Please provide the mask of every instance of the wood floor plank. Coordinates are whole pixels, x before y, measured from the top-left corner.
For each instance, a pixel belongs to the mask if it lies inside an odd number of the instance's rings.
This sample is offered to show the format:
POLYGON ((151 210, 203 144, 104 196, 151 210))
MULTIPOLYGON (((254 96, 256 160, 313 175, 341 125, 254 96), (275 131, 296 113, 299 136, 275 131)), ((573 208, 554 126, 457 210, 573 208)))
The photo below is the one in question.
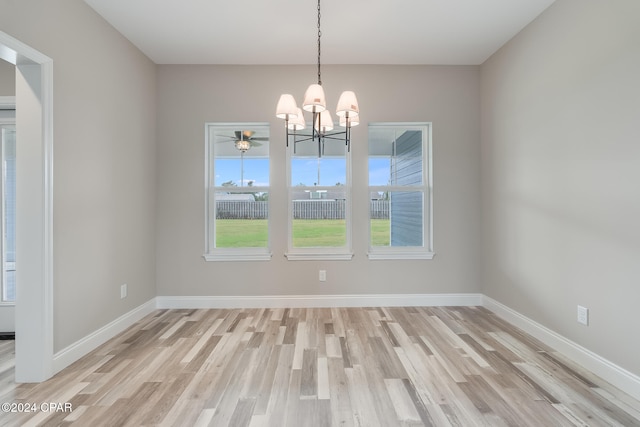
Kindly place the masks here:
POLYGON ((146 402, 149 409, 141 408, 133 419, 138 425, 156 425, 162 422, 172 408, 174 403, 182 394, 188 385, 193 379, 196 374, 189 372, 184 372, 173 380, 163 382, 153 399, 146 402))
POLYGON ((343 359, 345 351, 348 354, 347 358, 353 366, 359 365, 363 365, 368 351, 368 337, 365 337, 365 341, 362 340, 363 336, 362 332, 359 330, 357 325, 351 324, 346 331, 345 344, 345 348, 343 348, 343 359))
POLYGON ((210 309, 158 310, 42 384, 13 384, 12 345, 0 342, 0 393, 6 403, 55 402, 72 405, 73 412, 0 413, 1 426, 213 426, 287 427, 316 426, 482 426, 555 427, 578 426, 640 426, 640 403, 482 307, 366 307, 360 308, 210 309))
POLYGON ((265 415, 271 396, 271 392, 275 379, 276 372, 278 365, 280 353, 282 346, 276 345, 268 349, 270 352, 267 364, 260 368, 264 368, 264 373, 257 395, 257 401, 254 410, 254 415, 265 415))
POLYGON ((402 380, 400 379, 385 379, 384 382, 394 408, 398 421, 403 422, 420 422, 420 416, 417 409, 402 380))
POLYGON ((319 357, 317 361, 317 389, 318 387, 317 398, 320 400, 325 400, 330 399, 329 374, 328 367, 328 362, 326 357, 319 357))
POLYGON ((327 359, 329 374, 329 382, 330 406, 332 418, 332 425, 339 426, 349 427, 354 425, 352 413, 351 397, 343 361, 337 358, 327 359))
POLYGON ((386 426, 390 427, 394 425, 403 425, 394 414, 394 406, 392 400, 385 383, 385 378, 377 371, 375 362, 373 355, 369 354, 362 366, 358 365, 357 367, 362 369, 365 375, 366 381, 370 390, 368 393, 372 396, 373 406, 377 419, 381 426, 386 426))
POLYGON ((301 421, 298 413, 300 406, 301 398, 300 400, 301 370, 293 369, 291 372, 287 396, 286 397, 286 403, 282 409, 284 414, 284 417, 278 419, 274 418, 270 419, 273 426, 274 421, 278 421, 280 426, 287 427, 298 427, 298 423, 301 421))
MULTIPOLYGON (((318 369, 317 364, 318 356, 317 349, 313 348, 307 348, 303 350, 303 360, 301 370, 300 399, 309 398, 317 398, 318 392, 318 369)), ((294 370, 295 368, 295 356, 294 358, 294 370)))
POLYGON ((326 358, 341 358, 342 356, 340 338, 332 334, 326 334, 325 337, 326 358))
POLYGON ((353 366, 351 360, 350 352, 346 338, 346 337, 341 336, 340 338, 339 336, 340 348, 340 354, 345 368, 350 368, 353 366))
POLYGON ((186 392, 183 392, 181 396, 174 403, 163 420, 157 425, 164 427, 180 427, 186 425, 198 425, 198 422, 203 423, 208 424, 215 413, 215 408, 203 408, 204 404, 204 401, 199 399, 190 399, 186 398, 186 392))
POLYGON ((569 409, 573 415, 588 424, 595 423, 603 425, 621 425, 619 426, 633 425, 634 420, 631 414, 611 412, 609 405, 603 407, 596 405, 584 398, 584 396, 574 391, 573 388, 557 381, 557 377, 540 365, 529 363, 525 363, 518 366, 524 371, 537 383, 554 395, 558 397, 559 401, 556 405, 564 404, 564 407, 569 409))
POLYGON ((150 400, 162 385, 158 382, 145 382, 138 387, 135 393, 135 397, 133 399, 125 398, 119 399, 111 406, 107 416, 101 421, 106 425, 120 426, 131 425, 136 425, 131 423, 131 418, 140 410, 142 405, 150 400))
POLYGON ((369 388, 364 371, 361 365, 355 365, 351 368, 345 369, 345 372, 349 389, 353 420, 355 426, 368 426, 375 427, 381 425, 376 415, 376 410, 373 395, 365 392, 369 388))
POLYGON ((208 408, 201 411, 199 415, 194 424, 194 427, 206 427, 210 425, 212 419, 215 414, 216 408, 208 408))
POLYGON ((245 352, 251 352, 251 358, 249 364, 244 367, 246 379, 241 389, 240 394, 241 398, 255 398, 257 399, 262 389, 262 385, 265 377, 271 375, 272 379, 273 372, 270 373, 268 369, 264 369, 269 365, 269 359, 272 355, 272 349, 266 346, 254 347, 247 345, 245 352))
POLYGON ((281 346, 278 356, 278 361, 271 390, 266 412, 267 418, 267 425, 283 425, 287 411, 287 400, 289 393, 289 389, 292 382, 292 375, 293 373, 292 366, 294 354, 294 346, 290 344, 281 346))
POLYGON ((306 321, 298 321, 296 327, 295 350, 294 354, 293 367, 291 367, 295 370, 301 370, 303 362, 303 356, 305 348, 307 348, 308 338, 307 324, 306 321))
MULTIPOLYGON (((396 353, 407 374, 408 379, 411 380, 422 401, 426 404, 437 403, 442 403, 446 402, 445 392, 445 388, 438 387, 435 382, 435 377, 424 362, 413 355, 407 356, 405 349, 399 348, 395 348, 396 353)), ((410 348, 408 352, 412 353, 410 348)))
POLYGON ((226 378, 223 383, 225 387, 214 391, 204 407, 216 407, 217 409, 212 422, 215 425, 229 425, 229 422, 237 406, 238 401, 241 397, 241 391, 243 386, 249 377, 249 373, 246 368, 255 356, 255 349, 246 349, 238 354, 232 365, 228 367, 226 378))
POLYGON ((296 423, 295 422, 296 427, 331 427, 332 423, 330 410, 331 411, 329 402, 325 400, 309 399, 299 400, 298 406, 299 405, 296 423))
POLYGON ((418 415, 424 426, 435 426, 436 424, 434 421, 433 415, 429 412, 428 406, 425 402, 420 396, 417 390, 412 382, 408 379, 403 379, 402 382, 406 390, 408 395, 416 409, 418 415))
POLYGON ((331 308, 332 322, 333 323, 334 335, 338 337, 345 337, 346 335, 345 329, 343 321, 343 314, 346 310, 343 308, 331 308))
POLYGON ((250 424, 253 412, 256 402, 256 398, 240 398, 238 402, 229 422, 230 426, 238 427, 242 427, 249 426, 250 424))

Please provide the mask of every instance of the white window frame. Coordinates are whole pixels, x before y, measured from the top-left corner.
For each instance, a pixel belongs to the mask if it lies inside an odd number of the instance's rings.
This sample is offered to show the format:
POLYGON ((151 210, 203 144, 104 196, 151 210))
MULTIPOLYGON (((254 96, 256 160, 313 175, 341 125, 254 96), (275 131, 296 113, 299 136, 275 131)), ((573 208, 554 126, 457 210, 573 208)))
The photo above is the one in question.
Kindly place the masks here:
MULTIPOLYGON (((406 130, 421 130, 423 135, 422 160, 422 186, 369 186, 369 173, 367 177, 368 204, 370 201, 370 193, 375 192, 395 192, 418 191, 423 193, 423 213, 422 218, 423 246, 406 246, 402 247, 382 246, 372 246, 370 208, 367 209, 369 218, 368 235, 368 259, 373 260, 431 260, 435 255, 433 248, 433 188, 432 145, 432 122, 384 122, 380 123, 370 123, 367 128, 387 128, 391 129, 402 128, 406 130)), ((367 148, 367 169, 369 164, 369 142, 367 148)))
MULTIPOLYGON (((287 155, 288 219, 288 251, 284 254, 288 261, 307 261, 311 260, 334 261, 347 261, 353 259, 352 240, 352 196, 351 192, 352 183, 351 152, 345 148, 345 156, 346 180, 345 185, 340 187, 345 192, 345 213, 346 241, 344 247, 293 247, 293 194, 295 190, 305 189, 313 191, 329 191, 336 188, 333 186, 299 186, 293 187, 291 179, 292 171, 292 160, 294 147, 294 143, 290 142, 286 151, 287 155)), ((341 142, 335 141, 330 142, 338 144, 341 142)))
MULTIPOLYGON (((207 261, 267 261, 271 259, 271 221, 270 217, 271 209, 271 154, 269 155, 269 173, 270 177, 269 186, 239 187, 234 187, 234 192, 269 192, 268 210, 269 214, 267 222, 268 232, 268 241, 266 247, 215 248, 215 196, 216 192, 214 164, 215 142, 211 136, 215 128, 233 128, 247 130, 254 128, 262 128, 270 132, 270 126, 268 122, 240 122, 222 123, 206 122, 205 127, 205 248, 203 258, 207 261)), ((271 147, 268 148, 271 153, 271 147)))

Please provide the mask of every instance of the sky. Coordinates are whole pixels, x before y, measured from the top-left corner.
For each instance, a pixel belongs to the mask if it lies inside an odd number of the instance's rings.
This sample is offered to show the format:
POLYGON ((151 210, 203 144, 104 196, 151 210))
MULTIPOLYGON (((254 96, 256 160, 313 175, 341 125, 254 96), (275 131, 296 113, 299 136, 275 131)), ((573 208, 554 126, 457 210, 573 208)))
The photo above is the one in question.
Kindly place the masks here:
MULTIPOLYGON (((303 184, 307 186, 319 185, 324 186, 332 186, 338 183, 345 184, 345 158, 297 158, 292 160, 292 177, 291 181, 293 185, 303 184)), ((217 159, 214 166, 215 180, 215 185, 219 186, 228 181, 233 181, 238 186, 247 186, 251 180, 254 186, 269 186, 269 160, 245 158, 242 162, 238 159, 217 159)), ((369 158, 369 185, 376 186, 388 185, 389 179, 389 157, 369 158)))

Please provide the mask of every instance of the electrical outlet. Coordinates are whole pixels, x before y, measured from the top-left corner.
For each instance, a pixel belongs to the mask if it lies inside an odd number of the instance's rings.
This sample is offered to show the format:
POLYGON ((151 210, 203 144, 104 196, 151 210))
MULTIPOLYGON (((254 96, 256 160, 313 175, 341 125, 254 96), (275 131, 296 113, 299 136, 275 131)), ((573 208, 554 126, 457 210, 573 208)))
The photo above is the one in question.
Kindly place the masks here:
POLYGON ((585 325, 588 325, 589 321, 589 312, 588 308, 577 305, 577 319, 578 323, 585 325))
POLYGON ((326 270, 319 270, 319 281, 324 282, 326 281, 326 270))
POLYGON ((122 284, 120 290, 120 298, 123 299, 127 297, 127 284, 125 283, 126 284, 122 284))

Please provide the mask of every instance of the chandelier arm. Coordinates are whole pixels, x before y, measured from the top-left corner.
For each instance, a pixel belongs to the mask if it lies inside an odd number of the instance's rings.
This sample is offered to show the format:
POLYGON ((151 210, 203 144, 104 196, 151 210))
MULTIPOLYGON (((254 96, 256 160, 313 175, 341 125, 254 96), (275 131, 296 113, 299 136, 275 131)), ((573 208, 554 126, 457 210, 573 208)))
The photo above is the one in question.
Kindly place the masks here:
POLYGON ((317 136, 318 140, 320 138, 320 134, 319 130, 321 125, 320 120, 320 114, 315 112, 315 106, 312 115, 312 137, 314 140, 317 136))
POLYGON ((347 151, 350 152, 350 137, 351 131, 350 120, 348 112, 347 111, 345 118, 345 144, 347 147, 347 151))
MULTIPOLYGON (((286 138, 286 146, 288 149, 289 143, 288 145, 289 139, 289 134, 290 136, 288 122, 289 122, 288 115, 288 113, 285 118, 285 122, 286 138)), ((295 144, 295 141, 294 142, 295 144)))
POLYGON ((345 131, 334 133, 327 133, 323 135, 314 135, 298 133, 292 134, 288 134, 295 137, 295 143, 300 143, 310 141, 315 141, 319 137, 326 139, 344 141, 344 137, 335 137, 338 135, 344 135, 345 131), (305 137, 301 139, 298 137, 305 137))
POLYGON ((298 139, 294 138, 295 142, 296 143, 300 143, 310 141, 314 141, 315 139, 312 135, 306 134, 294 134, 294 137, 306 137, 302 139, 298 139))
POLYGON ((339 138, 332 136, 328 135, 324 135, 323 134, 322 139, 327 139, 331 140, 342 141, 344 142, 344 138, 339 138))

